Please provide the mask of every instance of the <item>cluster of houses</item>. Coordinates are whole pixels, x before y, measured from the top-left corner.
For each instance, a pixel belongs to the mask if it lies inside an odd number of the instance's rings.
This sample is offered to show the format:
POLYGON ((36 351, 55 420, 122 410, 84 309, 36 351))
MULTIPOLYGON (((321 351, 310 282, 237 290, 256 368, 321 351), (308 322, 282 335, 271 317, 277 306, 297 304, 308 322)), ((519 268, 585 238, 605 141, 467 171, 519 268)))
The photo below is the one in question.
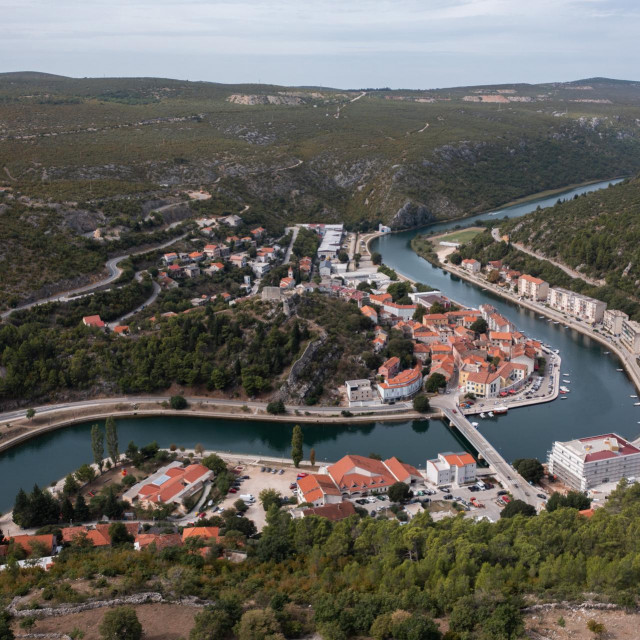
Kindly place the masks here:
POLYGON ((391 486, 399 482, 412 486, 424 484, 425 480, 437 486, 445 485, 454 483, 460 485, 476 482, 476 461, 469 453, 460 453, 440 453, 436 459, 427 460, 426 471, 424 475, 415 467, 399 460, 395 457, 383 460, 357 455, 346 455, 334 464, 320 468, 319 472, 298 478, 296 485, 296 494, 299 502, 312 505, 314 515, 324 515, 315 510, 332 505, 337 516, 336 505, 343 505, 343 510, 351 499, 386 494, 391 486))
MULTIPOLYGON (((539 278, 511 270, 499 260, 488 262, 485 268, 487 278, 493 272, 497 273, 498 281, 504 285, 511 285, 519 296, 546 304, 550 308, 573 317, 594 327, 599 325, 610 334, 619 338, 622 345, 631 353, 636 356, 640 355, 640 323, 630 319, 627 314, 619 310, 607 309, 607 303, 573 291, 558 287, 552 287, 545 281, 539 278)), ((461 266, 471 273, 478 274, 481 270, 481 263, 474 259, 464 259, 461 266)))
POLYGON ((400 360, 393 356, 381 366, 377 373, 381 380, 374 385, 368 380, 348 380, 345 384, 347 398, 352 406, 378 401, 387 403, 410 398, 422 389, 422 366, 430 362, 430 374, 440 373, 448 383, 458 371, 458 384, 465 392, 480 397, 489 398, 506 395, 522 386, 537 366, 537 358, 543 354, 541 342, 529 339, 488 304, 477 309, 462 309, 450 310, 451 302, 439 292, 409 294, 415 304, 403 305, 394 303, 390 294, 370 294, 360 311, 375 324, 374 351, 380 351, 387 345, 389 328, 401 331, 405 337, 413 341, 413 352, 418 364, 413 368, 401 370, 400 360), (481 318, 486 321, 487 331, 478 334, 470 328, 481 318), (412 319, 419 305, 427 309, 420 321, 412 319), (442 312, 432 313, 430 308, 437 304, 437 310, 442 312))
MULTIPOLYGON (((8 538, 7 542, 0 545, 0 571, 5 569, 4 559, 9 555, 12 546, 20 546, 26 558, 17 562, 20 567, 39 567, 48 571, 55 562, 55 556, 67 545, 82 543, 98 548, 111 548, 112 542, 110 531, 111 523, 105 522, 90 526, 81 525, 62 528, 59 539, 55 534, 19 535, 8 538)), ((218 527, 202 527, 190 526, 183 529, 181 533, 169 533, 151 528, 147 530, 138 522, 124 522, 125 529, 134 541, 134 548, 139 551, 153 546, 158 551, 171 547, 181 547, 190 539, 199 537, 205 544, 218 543, 222 540, 218 527)), ((209 552, 209 546, 194 550, 204 556, 209 552)))

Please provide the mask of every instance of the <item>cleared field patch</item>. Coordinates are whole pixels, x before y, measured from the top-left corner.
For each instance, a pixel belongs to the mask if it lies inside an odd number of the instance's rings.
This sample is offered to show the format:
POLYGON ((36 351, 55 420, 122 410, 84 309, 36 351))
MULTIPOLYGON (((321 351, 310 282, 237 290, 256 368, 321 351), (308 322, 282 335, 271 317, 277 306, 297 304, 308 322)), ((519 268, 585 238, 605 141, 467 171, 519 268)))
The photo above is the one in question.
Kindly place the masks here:
POLYGON ((430 240, 436 245, 442 242, 452 242, 462 244, 470 241, 477 235, 486 229, 483 227, 468 227, 470 228, 460 229, 449 233, 431 237, 430 240))

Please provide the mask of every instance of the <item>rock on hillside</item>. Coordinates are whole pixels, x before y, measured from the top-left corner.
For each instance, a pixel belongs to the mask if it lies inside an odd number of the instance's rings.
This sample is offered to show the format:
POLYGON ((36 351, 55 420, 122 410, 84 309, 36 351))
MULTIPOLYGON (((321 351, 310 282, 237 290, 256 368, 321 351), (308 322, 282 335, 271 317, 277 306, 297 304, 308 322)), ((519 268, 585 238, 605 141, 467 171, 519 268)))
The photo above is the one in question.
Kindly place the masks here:
POLYGON ((274 105, 295 105, 293 106, 304 104, 305 102, 301 97, 288 95, 261 95, 235 94, 231 94, 227 99, 230 103, 254 106, 255 105, 265 105, 269 104, 274 105))

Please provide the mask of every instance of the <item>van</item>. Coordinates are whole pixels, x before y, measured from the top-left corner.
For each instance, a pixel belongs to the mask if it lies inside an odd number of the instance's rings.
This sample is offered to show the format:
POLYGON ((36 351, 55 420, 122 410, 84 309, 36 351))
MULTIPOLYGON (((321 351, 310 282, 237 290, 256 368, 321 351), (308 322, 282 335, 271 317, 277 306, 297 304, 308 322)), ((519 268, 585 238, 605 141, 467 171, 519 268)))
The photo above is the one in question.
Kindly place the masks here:
POLYGON ((242 494, 244 495, 240 495, 240 499, 241 499, 246 502, 251 502, 251 503, 255 502, 255 497, 251 494, 242 494))

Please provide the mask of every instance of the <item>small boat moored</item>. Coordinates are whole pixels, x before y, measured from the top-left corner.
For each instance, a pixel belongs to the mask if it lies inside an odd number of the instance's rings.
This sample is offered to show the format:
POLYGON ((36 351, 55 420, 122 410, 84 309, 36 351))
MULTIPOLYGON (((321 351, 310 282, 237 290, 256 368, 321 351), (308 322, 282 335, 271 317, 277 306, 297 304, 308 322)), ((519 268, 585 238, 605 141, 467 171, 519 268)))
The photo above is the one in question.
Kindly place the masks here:
POLYGON ((486 416, 484 412, 482 412, 479 414, 480 418, 484 419, 486 416))

